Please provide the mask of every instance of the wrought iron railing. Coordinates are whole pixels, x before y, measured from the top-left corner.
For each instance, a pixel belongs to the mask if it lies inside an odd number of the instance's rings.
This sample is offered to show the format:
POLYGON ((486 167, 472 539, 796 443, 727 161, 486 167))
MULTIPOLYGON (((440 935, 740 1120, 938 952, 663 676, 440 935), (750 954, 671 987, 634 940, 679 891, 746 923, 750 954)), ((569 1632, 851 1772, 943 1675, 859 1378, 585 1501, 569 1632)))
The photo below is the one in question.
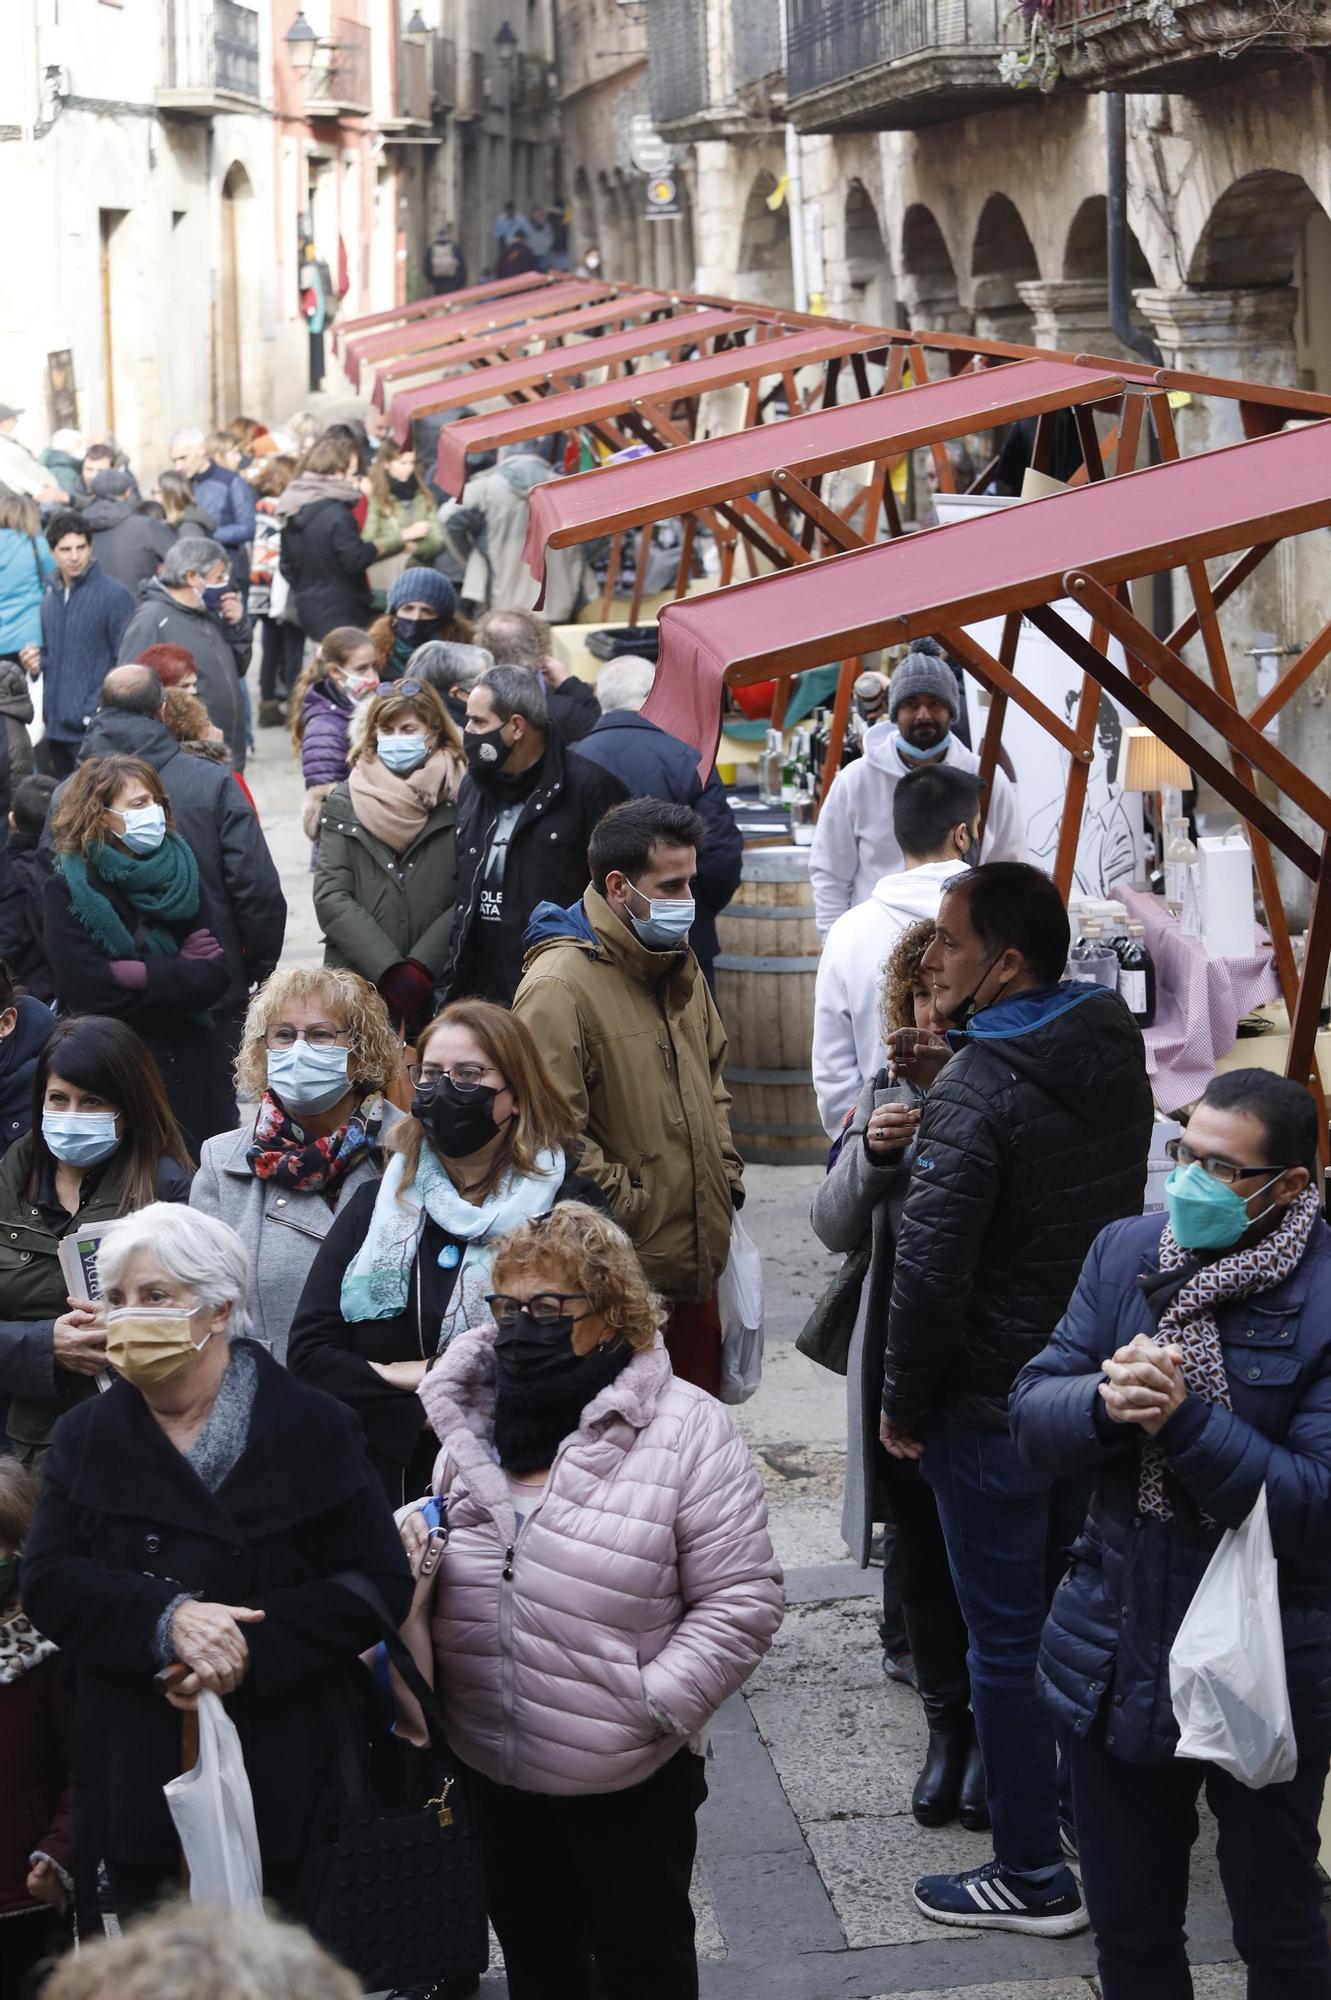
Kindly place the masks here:
POLYGON ((783 0, 732 0, 731 12, 735 85, 740 88, 780 74, 783 66, 780 9, 783 0))
POLYGON ((432 117, 430 62, 430 51, 424 43, 400 38, 397 51, 397 68, 396 113, 399 118, 429 123, 432 117))
POLYGON ((787 79, 792 99, 904 57, 934 50, 1009 46, 1020 40, 1020 29, 1013 26, 1011 0, 787 0, 787 79))
POLYGON ((172 90, 219 90, 260 102, 262 96, 259 45, 259 16, 257 10, 236 0, 211 0, 211 4, 201 4, 201 0, 166 0, 164 19, 165 85, 172 90))
POLYGON ((342 18, 334 21, 330 47, 320 52, 327 55, 327 64, 310 69, 307 100, 313 105, 320 102, 370 107, 370 31, 362 23, 342 18))
POLYGON ((436 103, 444 108, 452 108, 457 102, 457 68, 456 45, 452 38, 435 36, 433 44, 433 89, 436 103))
POLYGON ((709 84, 706 0, 653 0, 648 10, 648 89, 652 114, 659 125, 704 113, 714 98, 709 84))

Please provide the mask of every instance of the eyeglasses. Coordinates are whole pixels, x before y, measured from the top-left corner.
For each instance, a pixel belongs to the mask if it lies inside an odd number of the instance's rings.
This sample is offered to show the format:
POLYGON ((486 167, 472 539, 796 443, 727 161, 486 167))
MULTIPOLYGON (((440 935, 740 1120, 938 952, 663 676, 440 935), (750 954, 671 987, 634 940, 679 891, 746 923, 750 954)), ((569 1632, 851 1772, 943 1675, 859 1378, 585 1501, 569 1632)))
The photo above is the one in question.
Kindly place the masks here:
POLYGON ((434 1089, 443 1078, 448 1078, 457 1090, 464 1092, 474 1091, 482 1085, 487 1075, 493 1073, 488 1064, 462 1063, 447 1067, 426 1063, 409 1065, 408 1075, 413 1085, 422 1090, 434 1089))
POLYGON ((1273 1176, 1288 1170, 1284 1165, 1267 1165, 1251 1166, 1239 1165, 1219 1157, 1197 1155, 1182 1139, 1177 1138, 1166 1141, 1165 1154, 1171 1162, 1184 1167, 1198 1163, 1209 1176, 1226 1185, 1232 1185, 1240 1180, 1261 1175, 1273 1176))
POLYGON ((376 691, 381 694, 390 693, 407 696, 420 696, 424 690, 424 684, 418 680, 410 679, 406 680, 380 680, 376 691))
MULTIPOLYGON (((487 1301, 496 1325, 501 1328, 515 1323, 523 1312, 527 1313, 539 1324, 549 1324, 564 1317, 564 1306, 575 1300, 587 1300, 589 1295, 581 1293, 565 1294, 551 1292, 537 1294, 526 1300, 507 1295, 489 1295, 487 1301)), ((573 1316, 575 1323, 586 1315, 573 1316)))
POLYGON ((340 1045, 344 1041, 347 1031, 327 1026, 314 1026, 300 1032, 287 1025, 280 1025, 267 1030, 264 1043, 268 1049, 274 1051, 291 1050, 302 1038, 310 1048, 325 1049, 340 1045))

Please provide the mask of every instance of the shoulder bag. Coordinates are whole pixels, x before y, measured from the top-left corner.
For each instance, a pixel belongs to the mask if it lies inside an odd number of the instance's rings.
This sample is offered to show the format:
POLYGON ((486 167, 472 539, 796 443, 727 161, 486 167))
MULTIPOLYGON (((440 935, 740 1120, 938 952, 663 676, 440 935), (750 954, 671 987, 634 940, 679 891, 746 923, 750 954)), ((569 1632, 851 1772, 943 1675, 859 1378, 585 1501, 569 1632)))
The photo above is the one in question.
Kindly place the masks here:
POLYGON ((850 1347, 859 1311, 863 1286, 870 1268, 873 1247, 871 1226, 862 1243, 845 1255, 841 1264, 796 1339, 796 1349, 820 1366, 842 1376, 847 1374, 850 1347))
POLYGON ((418 1703, 429 1735, 429 1747, 417 1749, 396 1736, 368 1759, 358 1751, 350 1715, 339 1716, 335 1747, 340 1796, 315 1836, 303 1873, 298 1897, 306 1927, 373 1992, 480 1976, 488 1966, 489 1942, 480 1854, 465 1798, 462 1768, 448 1746, 439 1702, 401 1640, 380 1591, 360 1573, 342 1572, 329 1579, 356 1594, 377 1616, 390 1661, 418 1703))

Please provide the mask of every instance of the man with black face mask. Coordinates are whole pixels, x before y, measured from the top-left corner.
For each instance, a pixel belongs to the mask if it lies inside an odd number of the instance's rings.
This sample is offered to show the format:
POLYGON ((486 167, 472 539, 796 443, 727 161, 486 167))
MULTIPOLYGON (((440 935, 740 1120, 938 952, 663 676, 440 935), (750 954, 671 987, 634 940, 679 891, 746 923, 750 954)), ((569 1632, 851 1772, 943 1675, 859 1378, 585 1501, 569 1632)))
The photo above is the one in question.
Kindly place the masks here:
POLYGON ((627 790, 615 776, 565 752, 560 736, 549 728, 545 694, 537 679, 522 667, 500 664, 481 675, 468 696, 463 741, 469 767, 458 800, 456 918, 440 992, 441 1004, 472 996, 510 1005, 522 973, 524 929, 541 898, 573 902, 587 882, 586 850, 593 828, 608 808, 627 797, 627 790))
POLYGON ((970 1635, 971 1700, 987 1784, 996 1859, 977 1871, 924 1877, 914 1887, 917 1907, 940 1922, 1062 1936, 1085 1927, 1086 1915, 1060 1845, 1060 1802, 1053 1725, 1036 1692, 1036 1664, 1054 1554, 1069 1547, 1084 1519, 1087 1486, 1036 1473, 1020 1459, 1008 1430, 1008 1396, 1018 1372, 1046 1343, 1067 1308, 1087 1252, 1105 1225, 1140 1211, 1154 1110, 1140 1031, 1117 993, 1062 979, 1071 935, 1062 902, 1050 878, 1025 863, 982 864, 948 885, 922 969, 933 985, 936 1010, 953 1021, 950 1057, 926 1099, 898 1241, 887 1337, 881 1438, 894 1457, 918 1459, 935 1494, 959 1601, 970 1635))

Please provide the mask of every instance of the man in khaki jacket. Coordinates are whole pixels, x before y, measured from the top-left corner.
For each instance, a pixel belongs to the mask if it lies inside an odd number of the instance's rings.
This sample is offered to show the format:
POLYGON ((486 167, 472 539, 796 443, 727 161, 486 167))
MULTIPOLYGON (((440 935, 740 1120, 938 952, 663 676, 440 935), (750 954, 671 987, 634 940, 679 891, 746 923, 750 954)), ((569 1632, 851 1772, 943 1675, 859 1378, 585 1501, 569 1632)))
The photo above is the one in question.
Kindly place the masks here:
POLYGON ((632 1237, 649 1280, 671 1307, 664 1336, 677 1374, 716 1394, 720 1383, 720 1328, 715 1285, 727 1261, 733 1210, 743 1202, 743 1165, 731 1138, 724 1081, 725 1031, 687 939, 694 912, 690 887, 706 826, 687 805, 640 797, 609 811, 594 828, 588 854, 591 888, 567 911, 548 901, 537 906, 525 936, 527 958, 512 1010, 526 1023, 586 1137, 579 1171, 602 1187, 614 1217, 632 1237))

